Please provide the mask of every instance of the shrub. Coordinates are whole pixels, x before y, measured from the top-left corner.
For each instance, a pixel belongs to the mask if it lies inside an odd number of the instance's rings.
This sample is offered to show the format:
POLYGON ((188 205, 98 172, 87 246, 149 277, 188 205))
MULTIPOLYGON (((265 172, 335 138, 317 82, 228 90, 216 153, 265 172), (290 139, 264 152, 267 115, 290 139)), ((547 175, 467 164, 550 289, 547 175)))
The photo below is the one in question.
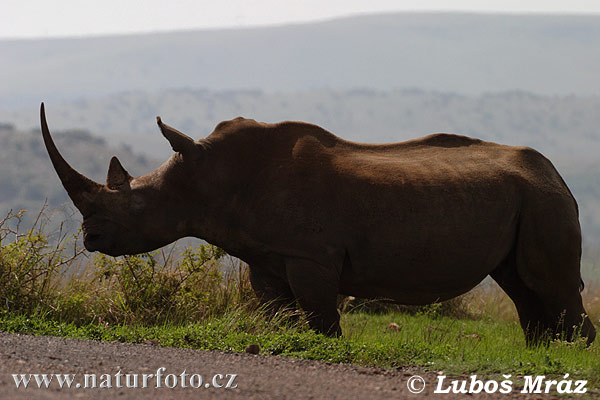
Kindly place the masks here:
POLYGON ((219 316, 234 308, 244 307, 252 310, 257 306, 250 286, 247 267, 218 248, 208 244, 186 249, 181 255, 175 256, 174 247, 143 254, 116 258, 98 254, 90 258, 81 248, 79 234, 65 235, 61 229, 50 238, 44 231, 45 211, 43 208, 31 229, 21 235, 19 229, 24 210, 16 214, 10 213, 0 223, 0 312, 15 314, 40 314, 66 322, 87 323, 98 320, 103 324, 138 323, 149 324, 197 322, 212 316, 219 316))
POLYGON ((62 224, 57 233, 55 240, 50 241, 44 233, 44 208, 38 215, 31 229, 22 234, 19 231, 20 223, 25 211, 21 210, 17 214, 10 212, 0 223, 0 310, 7 312, 13 312, 32 313, 52 309, 61 278, 82 252, 77 247, 72 245, 77 235, 70 235, 63 232, 62 224))

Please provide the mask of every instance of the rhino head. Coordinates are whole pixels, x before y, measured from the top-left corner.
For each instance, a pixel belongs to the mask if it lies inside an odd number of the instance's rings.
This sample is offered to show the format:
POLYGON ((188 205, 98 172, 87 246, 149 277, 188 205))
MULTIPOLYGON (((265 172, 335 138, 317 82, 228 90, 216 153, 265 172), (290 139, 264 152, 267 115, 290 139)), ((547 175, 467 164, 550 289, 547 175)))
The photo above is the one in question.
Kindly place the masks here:
POLYGON ((162 123, 158 116, 157 121, 160 130, 176 152, 156 170, 146 175, 135 178, 128 173, 116 157, 112 158, 109 165, 106 184, 100 184, 84 176, 71 167, 60 154, 50 134, 46 120, 44 106, 42 102, 40 113, 42 134, 44 142, 54 168, 69 196, 83 217, 84 246, 89 251, 97 251, 114 256, 147 252, 168 244, 182 237, 191 236, 190 215, 189 204, 185 204, 185 197, 180 194, 199 190, 199 185, 189 185, 190 176, 200 157, 203 147, 202 141, 197 142, 184 134, 162 123))

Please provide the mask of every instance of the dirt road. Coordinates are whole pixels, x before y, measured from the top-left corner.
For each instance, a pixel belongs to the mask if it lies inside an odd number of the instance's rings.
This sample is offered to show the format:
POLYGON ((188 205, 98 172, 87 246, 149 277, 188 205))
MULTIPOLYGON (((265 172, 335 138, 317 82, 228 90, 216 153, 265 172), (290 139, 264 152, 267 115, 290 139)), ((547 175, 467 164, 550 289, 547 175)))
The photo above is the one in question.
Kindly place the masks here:
MULTIPOLYGON (((457 395, 433 394, 438 374, 424 373, 410 369, 392 371, 294 359, 274 356, 214 352, 162 347, 149 344, 140 345, 0 333, 0 399, 135 399, 139 398, 162 399, 373 399, 395 399, 458 398, 457 395), (70 389, 65 382, 61 390, 57 376, 53 376, 48 388, 39 389, 35 377, 31 377, 27 389, 16 386, 13 374, 26 374, 75 374, 70 389), (408 390, 407 381, 414 374, 420 375, 427 384, 423 392, 415 395, 408 390), (85 374, 96 374, 96 388, 86 388, 85 374), (158 380, 162 387, 156 388, 158 380), (137 384, 138 388, 127 388, 137 384), (109 385, 113 388, 101 388, 109 385)), ((516 390, 510 394, 479 394, 464 396, 464 398, 529 399, 542 398, 538 395, 522 395, 516 390)), ((93 386, 93 378, 89 375, 86 386, 93 386)), ((420 382, 414 381, 414 387, 419 388, 420 382)))

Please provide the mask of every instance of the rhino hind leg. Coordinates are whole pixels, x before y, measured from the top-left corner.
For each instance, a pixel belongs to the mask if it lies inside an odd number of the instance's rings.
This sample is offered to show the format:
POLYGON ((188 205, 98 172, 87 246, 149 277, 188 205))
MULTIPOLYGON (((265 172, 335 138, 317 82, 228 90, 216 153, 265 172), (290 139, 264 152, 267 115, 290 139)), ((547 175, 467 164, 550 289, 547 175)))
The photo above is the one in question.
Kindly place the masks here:
POLYGON ((581 279, 580 274, 581 237, 578 225, 571 223, 572 218, 567 221, 543 217, 537 220, 533 225, 531 220, 522 220, 516 245, 507 258, 491 275, 515 303, 528 346, 556 338, 570 341, 578 334, 585 338, 588 344, 592 343, 596 335, 595 329, 584 309, 580 292, 581 279))
POLYGON ((540 317, 543 327, 550 331, 552 337, 570 341, 578 335, 586 339, 588 344, 592 343, 596 335, 595 329, 584 308, 580 291, 582 282, 580 273, 581 255, 581 233, 576 208, 569 206, 575 203, 562 204, 549 197, 548 202, 540 203, 536 209, 537 213, 530 213, 528 218, 522 218, 517 240, 515 261, 518 275, 528 289, 534 292, 542 305, 542 313, 540 317), (556 210, 562 210, 557 215, 556 210))
POLYGON ((334 267, 329 268, 311 260, 291 258, 286 260, 286 270, 288 281, 294 295, 301 307, 303 311, 307 314, 309 323, 312 329, 327 336, 341 336, 340 317, 337 307, 337 299, 339 284, 339 274, 334 267))
POLYGON ((513 301, 518 313, 521 326, 524 332, 527 345, 530 346, 542 343, 546 343, 554 337, 571 341, 576 333, 585 338, 588 344, 592 343, 596 335, 595 329, 584 309, 579 291, 575 290, 557 292, 553 295, 549 293, 537 293, 525 284, 519 275, 514 264, 505 263, 490 274, 513 301))

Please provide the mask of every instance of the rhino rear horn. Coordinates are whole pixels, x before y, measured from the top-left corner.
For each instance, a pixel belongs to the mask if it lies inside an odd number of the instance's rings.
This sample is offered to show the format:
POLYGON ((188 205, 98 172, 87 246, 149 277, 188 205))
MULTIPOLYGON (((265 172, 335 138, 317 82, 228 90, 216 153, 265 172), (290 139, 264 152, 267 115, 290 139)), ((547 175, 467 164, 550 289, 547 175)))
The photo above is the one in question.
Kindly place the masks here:
POLYGON ((116 156, 111 159, 109 166, 107 177, 107 187, 110 189, 117 189, 121 188, 128 187, 132 177, 124 168, 116 156))
POLYGON ((168 140, 172 147, 174 151, 179 153, 183 155, 190 155, 195 153, 198 149, 196 142, 193 139, 177 130, 165 124, 163 124, 160 117, 157 117, 157 123, 164 137, 168 140))
POLYGON ((74 204, 83 215, 87 214, 93 206, 93 198, 104 186, 93 181, 78 172, 69 165, 61 155, 55 145, 48 128, 45 113, 45 108, 42 102, 40 111, 41 127, 44 143, 52 163, 63 185, 74 204))

